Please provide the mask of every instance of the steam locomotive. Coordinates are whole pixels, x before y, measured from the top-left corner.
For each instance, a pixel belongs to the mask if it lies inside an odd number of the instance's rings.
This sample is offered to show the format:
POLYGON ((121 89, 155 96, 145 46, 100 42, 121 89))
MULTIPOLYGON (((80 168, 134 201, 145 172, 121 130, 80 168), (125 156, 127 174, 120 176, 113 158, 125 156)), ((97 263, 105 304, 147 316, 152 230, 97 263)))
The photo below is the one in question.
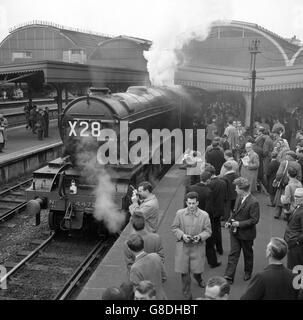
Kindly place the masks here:
MULTIPOLYGON (((164 162, 160 143, 154 150, 149 150, 147 161, 136 163, 129 163, 124 159, 120 149, 111 154, 118 161, 102 165, 96 160, 99 150, 107 144, 113 143, 129 147, 133 142, 126 140, 127 133, 121 131, 121 123, 130 132, 135 129, 144 129, 150 139, 152 129, 161 129, 189 128, 192 122, 191 118, 199 102, 196 94, 185 88, 151 87, 129 87, 126 92, 111 94, 108 88, 91 88, 89 95, 78 98, 68 104, 61 117, 60 134, 64 147, 64 152, 62 157, 48 163, 48 165, 34 172, 32 186, 26 190, 28 205, 28 210, 36 215, 36 224, 40 223, 40 209, 49 209, 48 218, 50 229, 55 230, 61 229, 66 230, 82 229, 95 224, 100 225, 94 217, 96 195, 94 191, 98 183, 98 175, 103 174, 105 169, 110 178, 110 183, 114 186, 114 190, 111 194, 112 201, 122 210, 127 210, 129 205, 133 186, 137 186, 142 180, 148 180, 155 184, 168 165, 164 162), (161 163, 153 164, 149 161, 155 152, 160 152, 161 163), (114 133, 112 140, 107 137, 102 142, 99 138, 101 131, 114 133), (90 173, 87 167, 94 162, 94 168, 90 173)), ((174 146, 172 142, 171 151, 174 155, 174 146)), ((110 155, 108 151, 105 157, 110 155)))

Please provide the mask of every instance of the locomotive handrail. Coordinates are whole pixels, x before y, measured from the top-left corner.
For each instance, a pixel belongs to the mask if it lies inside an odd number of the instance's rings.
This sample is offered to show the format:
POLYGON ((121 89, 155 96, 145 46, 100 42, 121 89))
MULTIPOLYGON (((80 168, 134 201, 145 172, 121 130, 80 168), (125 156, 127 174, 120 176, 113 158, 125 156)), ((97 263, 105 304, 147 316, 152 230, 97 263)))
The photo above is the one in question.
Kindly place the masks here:
MULTIPOLYGON (((171 106, 171 104, 166 104, 164 105, 158 106, 142 110, 140 110, 131 114, 132 115, 129 115, 123 118, 120 118, 120 120, 123 120, 130 117, 131 116, 135 116, 139 114, 148 112, 156 110, 162 109, 166 107, 171 106)), ((175 106, 172 106, 173 109, 175 109, 175 106)))
POLYGON ((60 175, 59 181, 58 192, 60 197, 63 198, 67 195, 65 193, 64 180, 64 176, 65 176, 64 172, 61 172, 60 175))
POLYGON ((53 191, 54 184, 57 178, 62 171, 63 170, 68 166, 73 165, 71 164, 73 163, 69 162, 65 164, 60 167, 58 171, 55 175, 52 181, 50 191, 53 191))

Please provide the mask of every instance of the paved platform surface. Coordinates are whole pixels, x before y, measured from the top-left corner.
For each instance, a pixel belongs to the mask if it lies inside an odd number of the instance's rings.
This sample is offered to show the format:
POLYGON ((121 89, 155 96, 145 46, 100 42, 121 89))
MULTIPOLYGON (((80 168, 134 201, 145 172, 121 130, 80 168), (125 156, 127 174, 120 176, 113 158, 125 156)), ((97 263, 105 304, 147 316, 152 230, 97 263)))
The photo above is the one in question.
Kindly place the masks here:
MULTIPOLYGON (((183 300, 180 275, 174 272, 175 238, 170 228, 177 210, 181 208, 183 204, 184 190, 183 182, 186 171, 180 169, 175 165, 166 175, 157 186, 154 191, 159 201, 161 212, 161 223, 158 232, 162 238, 165 254, 165 265, 168 276, 167 282, 163 285, 169 300, 183 300)), ((128 225, 107 255, 100 264, 79 295, 77 300, 100 300, 104 289, 111 286, 118 286, 127 279, 126 267, 123 254, 123 244, 130 231, 130 227, 128 225)), ((275 220, 273 217, 273 208, 266 206, 268 199, 264 194, 257 194, 256 198, 260 201, 261 214, 260 220, 257 226, 257 238, 254 244, 255 259, 254 260, 254 273, 262 270, 266 265, 266 259, 265 254, 266 246, 272 236, 278 236, 283 237, 286 224, 284 220, 275 220)), ((228 230, 222 229, 223 244, 224 252, 223 256, 218 256, 222 263, 220 267, 211 270, 206 262, 203 278, 206 280, 215 275, 219 275, 223 276, 227 263, 228 254, 230 249, 229 236, 228 230)), ((244 270, 243 255, 241 255, 237 269, 234 283, 231 292, 230 299, 238 299, 244 293, 248 283, 243 281, 244 270)), ((203 295, 203 291, 193 279, 192 286, 193 297, 196 298, 203 295)))
POLYGON ((38 140, 37 135, 32 133, 31 130, 27 130, 24 124, 18 127, 8 128, 7 131, 8 139, 7 144, 0 154, 0 162, 9 160, 23 153, 37 149, 61 141, 58 128, 58 121, 55 119, 50 121, 49 130, 49 137, 42 140, 38 140))
MULTIPOLYGON (((24 105, 26 104, 25 102, 23 106, 17 107, 11 108, 13 107, 3 108, 0 109, 0 113, 4 114, 4 116, 6 115, 10 115, 12 114, 24 112, 24 105)), ((51 109, 54 109, 58 108, 57 104, 53 103, 55 104, 49 104, 41 105, 43 104, 36 105, 41 108, 45 108, 46 106, 51 109)), ((63 108, 65 105, 65 103, 63 103, 63 108)), ((32 104, 35 105, 35 103, 32 104)))

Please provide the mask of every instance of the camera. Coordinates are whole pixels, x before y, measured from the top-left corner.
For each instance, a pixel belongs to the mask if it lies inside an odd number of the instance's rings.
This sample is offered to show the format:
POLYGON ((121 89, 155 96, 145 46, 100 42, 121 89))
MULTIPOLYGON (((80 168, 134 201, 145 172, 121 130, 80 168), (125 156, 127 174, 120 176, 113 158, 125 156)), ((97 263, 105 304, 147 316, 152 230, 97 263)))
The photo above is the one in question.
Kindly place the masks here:
POLYGON ((231 223, 227 222, 226 224, 228 229, 229 227, 233 233, 236 233, 237 231, 237 227, 233 227, 232 224, 232 223, 236 221, 237 220, 231 219, 231 223))
POLYGON ((196 236, 192 236, 190 239, 191 242, 193 243, 197 243, 198 241, 197 239, 196 241, 196 236))

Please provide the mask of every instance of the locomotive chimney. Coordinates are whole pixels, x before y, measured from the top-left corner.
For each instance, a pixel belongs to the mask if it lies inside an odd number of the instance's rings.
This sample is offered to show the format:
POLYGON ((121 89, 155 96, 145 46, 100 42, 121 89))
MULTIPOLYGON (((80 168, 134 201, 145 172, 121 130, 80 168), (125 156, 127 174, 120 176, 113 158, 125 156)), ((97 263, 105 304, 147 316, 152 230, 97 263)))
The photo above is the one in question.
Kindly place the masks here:
POLYGON ((110 89, 106 87, 100 88, 94 87, 92 87, 89 89, 92 96, 96 95, 101 96, 106 96, 111 95, 111 91, 110 89))

